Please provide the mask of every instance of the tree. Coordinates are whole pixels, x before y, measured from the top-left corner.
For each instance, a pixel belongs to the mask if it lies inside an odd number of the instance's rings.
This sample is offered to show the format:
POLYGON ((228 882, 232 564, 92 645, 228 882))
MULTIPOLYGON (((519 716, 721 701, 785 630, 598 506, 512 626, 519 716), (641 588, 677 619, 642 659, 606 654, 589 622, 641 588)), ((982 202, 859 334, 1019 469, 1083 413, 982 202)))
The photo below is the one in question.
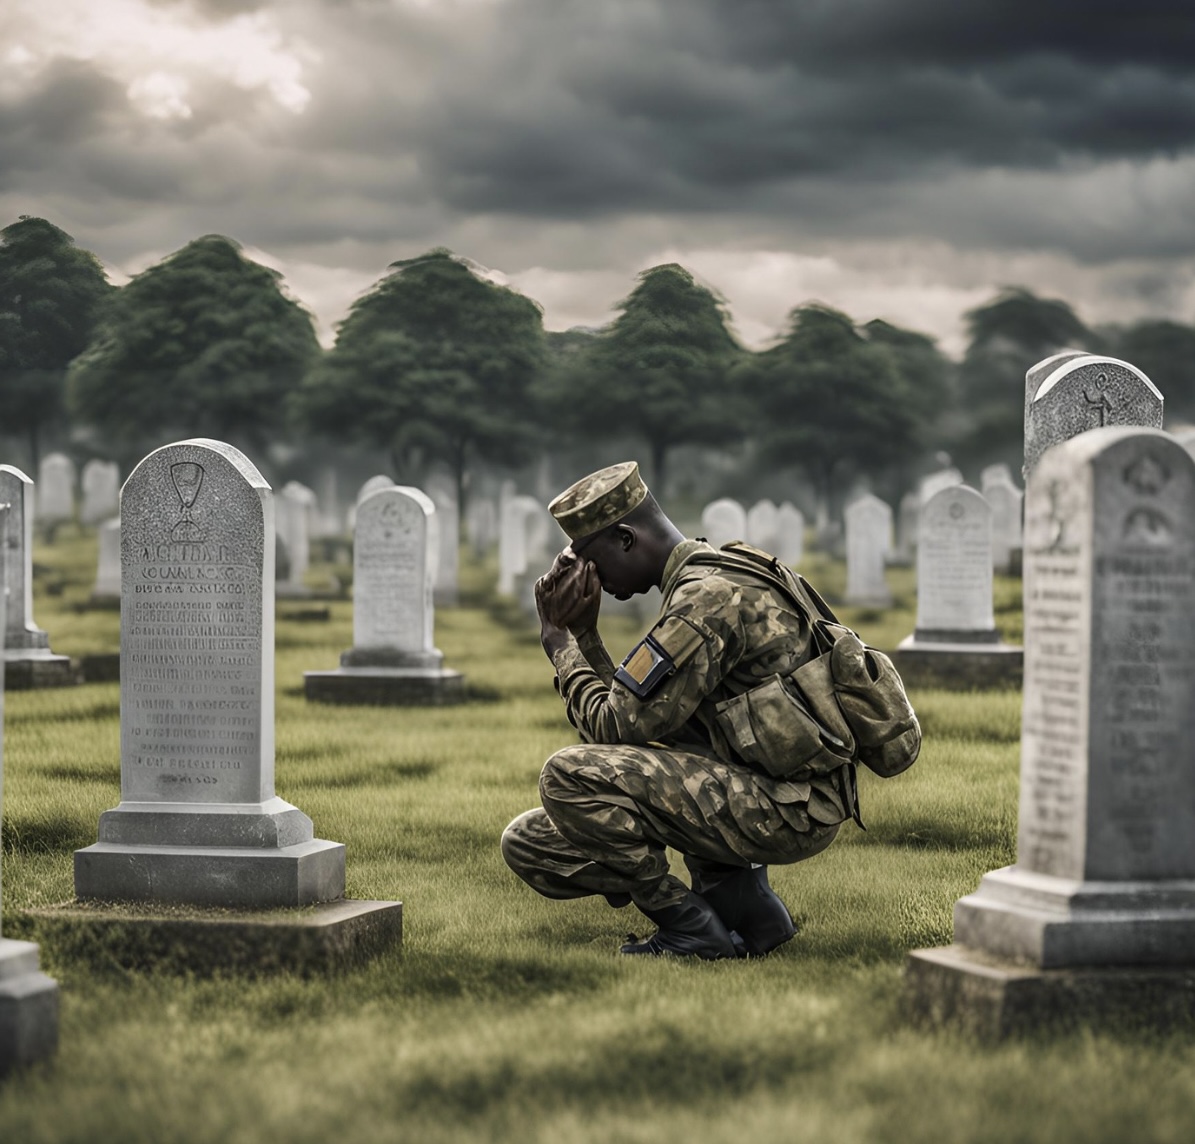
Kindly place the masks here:
POLYGON ((195 240, 129 281, 110 308, 96 341, 71 367, 68 398, 75 417, 122 443, 119 452, 126 461, 142 455, 145 443, 166 438, 203 436, 242 441, 259 450, 281 426, 285 400, 320 353, 309 312, 283 292, 280 273, 245 258, 238 243, 220 235, 207 235, 195 240))
POLYGON ((566 414, 565 426, 601 437, 627 433, 642 437, 649 450, 653 484, 663 490, 668 450, 685 443, 724 444, 741 436, 742 406, 728 380, 743 351, 729 330, 725 303, 678 264, 666 264, 641 272, 636 288, 618 305, 619 317, 594 340, 575 368, 560 370, 554 405, 566 414))
POLYGON ((917 405, 889 347, 864 337, 846 314, 814 303, 791 310, 787 335, 776 345, 753 356, 740 367, 738 379, 754 396, 757 445, 764 463, 802 470, 814 486, 822 509, 827 507, 837 476, 851 470, 873 474, 908 455, 917 446, 919 427, 917 405))
POLYGON ((34 473, 38 469, 42 432, 62 413, 67 365, 89 344, 97 321, 114 291, 96 255, 76 247, 72 237, 44 219, 21 215, 19 221, 0 231, 0 401, 5 411, 5 427, 26 434, 34 473))
POLYGON ((966 313, 970 342, 960 369, 960 400, 969 423, 961 430, 957 444, 978 465, 990 460, 1019 460, 1023 450, 1025 373, 1037 362, 1066 348, 1094 350, 1102 349, 1098 336, 1084 325, 1068 304, 1060 300, 1042 299, 1021 287, 1006 287, 994 300, 966 313))
POLYGON ((354 304, 339 328, 335 346, 309 375, 294 400, 298 416, 312 428, 351 440, 364 440, 389 451, 397 474, 416 480, 430 461, 440 461, 454 470, 462 509, 466 467, 474 454, 499 464, 522 464, 543 439, 529 392, 544 363, 545 346, 541 312, 536 303, 513 290, 486 280, 448 250, 439 247, 419 257, 393 263, 390 273, 354 304))

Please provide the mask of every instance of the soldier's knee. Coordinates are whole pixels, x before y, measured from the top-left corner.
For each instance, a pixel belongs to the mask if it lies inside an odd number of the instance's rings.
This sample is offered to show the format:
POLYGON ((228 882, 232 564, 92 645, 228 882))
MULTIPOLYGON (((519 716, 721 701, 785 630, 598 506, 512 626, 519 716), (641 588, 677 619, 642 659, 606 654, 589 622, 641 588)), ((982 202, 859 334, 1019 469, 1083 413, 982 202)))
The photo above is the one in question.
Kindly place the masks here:
POLYGON ((523 813, 510 822, 503 832, 500 841, 500 849, 505 862, 515 873, 520 874, 526 866, 528 835, 533 824, 532 820, 544 813, 539 807, 523 813))
POLYGON ((559 800, 576 787, 576 775, 578 768, 585 764, 589 756, 588 748, 583 745, 570 745, 554 753, 545 763, 542 769, 539 781, 539 792, 545 805, 559 800))

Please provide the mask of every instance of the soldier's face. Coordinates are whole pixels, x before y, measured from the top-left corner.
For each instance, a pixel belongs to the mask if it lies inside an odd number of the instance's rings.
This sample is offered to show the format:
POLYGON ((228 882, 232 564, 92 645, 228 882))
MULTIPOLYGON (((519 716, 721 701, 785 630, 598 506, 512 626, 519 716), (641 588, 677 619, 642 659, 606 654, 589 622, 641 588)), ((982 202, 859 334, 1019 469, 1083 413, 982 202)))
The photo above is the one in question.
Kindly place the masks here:
POLYGON ((648 591, 654 584, 652 573, 645 565, 643 549, 633 529, 616 525, 597 535, 583 545, 579 558, 593 562, 604 592, 625 601, 635 594, 648 591))

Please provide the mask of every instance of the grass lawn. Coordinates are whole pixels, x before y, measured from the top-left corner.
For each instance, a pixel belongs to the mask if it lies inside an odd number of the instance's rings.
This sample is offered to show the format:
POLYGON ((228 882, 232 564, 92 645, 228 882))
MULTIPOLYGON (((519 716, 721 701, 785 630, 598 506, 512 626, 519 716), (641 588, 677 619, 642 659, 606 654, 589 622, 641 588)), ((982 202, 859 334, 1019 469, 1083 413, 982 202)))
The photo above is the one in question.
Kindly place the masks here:
MULTIPOLYGON (((573 740, 532 627, 488 597, 489 569, 465 564, 463 606, 438 615, 436 637, 448 665, 464 672, 475 697, 464 707, 440 709, 352 709, 308 705, 302 697, 302 671, 332 667, 351 640, 351 605, 335 601, 328 623, 279 620, 277 643, 277 792, 313 817, 318 836, 346 843, 349 897, 403 900, 405 946, 362 970, 331 978, 190 978, 73 963, 43 945, 42 963, 62 986, 61 1048, 55 1060, 0 1084, 0 1139, 6 1144, 52 1142, 533 1141, 537 1142, 922 1141, 1190 1141, 1195 1133, 1195 1038, 1081 1034, 991 1048, 905 1026, 899 1004, 904 951, 951 941, 951 907, 986 871, 1014 860, 1020 693, 914 692, 926 739, 919 764, 894 781, 860 775, 866 834, 848 825, 824 855, 771 873, 801 926, 797 938, 763 961, 704 963, 620 958, 616 950, 626 931, 650 928, 631 907, 617 912, 597 898, 562 904, 541 899, 506 870, 496 844, 506 822, 535 803, 538 769, 551 752, 573 740)), ((99 683, 74 689, 7 694, 3 833, 5 934, 22 936, 21 909, 72 897, 72 850, 94 842, 99 812, 119 802, 119 686, 99 683)), ((52 547, 39 547, 36 616, 57 651, 79 654, 117 648, 117 615, 74 612, 94 578, 94 538, 64 532, 52 547)), ((890 570, 897 606, 883 615, 841 609, 872 644, 891 647, 914 626, 912 571, 890 570)), ((1016 581, 997 580, 997 619, 1007 639, 1021 635, 1016 581)), ((811 558, 806 573, 831 596, 842 590, 842 566, 811 558)), ((615 617, 604 626, 613 653, 627 649, 639 627, 615 617)))

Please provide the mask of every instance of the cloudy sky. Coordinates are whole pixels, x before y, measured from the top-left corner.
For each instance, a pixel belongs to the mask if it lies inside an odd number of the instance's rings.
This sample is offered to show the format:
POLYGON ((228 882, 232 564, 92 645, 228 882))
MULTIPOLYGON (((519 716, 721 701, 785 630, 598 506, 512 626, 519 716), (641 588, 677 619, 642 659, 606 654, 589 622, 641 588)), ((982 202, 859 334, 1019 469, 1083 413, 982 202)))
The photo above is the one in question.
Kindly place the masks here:
POLYGON ((203 233, 225 233, 284 274, 289 289, 316 314, 325 343, 350 303, 395 261, 444 244, 540 302, 549 329, 604 321, 644 267, 677 260, 727 298, 740 338, 756 347, 780 331, 791 307, 816 298, 864 320, 879 316, 935 334, 950 353, 963 348, 961 313, 1010 283, 1069 300, 1087 321, 1130 320, 1147 314, 1195 320, 1195 20, 1171 1, 1065 0, 6 0, 0 3, 0 226, 28 213, 48 218, 101 258, 119 282, 203 233))

